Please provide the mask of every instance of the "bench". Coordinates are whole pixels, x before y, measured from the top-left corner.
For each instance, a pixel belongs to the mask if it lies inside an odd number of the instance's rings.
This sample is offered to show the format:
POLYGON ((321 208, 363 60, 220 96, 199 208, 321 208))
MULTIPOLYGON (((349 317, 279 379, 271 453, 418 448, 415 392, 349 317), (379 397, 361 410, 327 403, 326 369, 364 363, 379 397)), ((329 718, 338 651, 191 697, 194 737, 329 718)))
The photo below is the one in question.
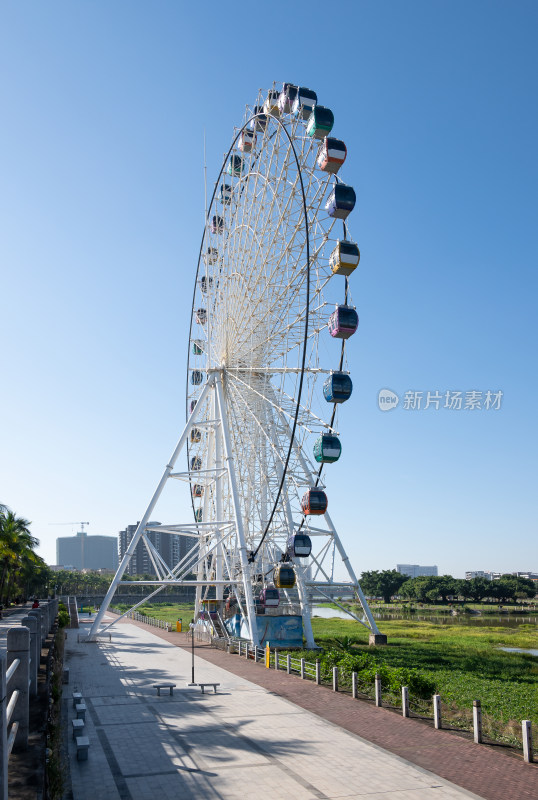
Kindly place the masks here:
POLYGON ((76 712, 76 718, 85 721, 86 706, 85 703, 78 703, 75 708, 76 712))
POLYGON ((77 756, 77 760, 81 761, 88 760, 88 752, 90 743, 88 737, 84 736, 80 736, 76 738, 77 756))
POLYGON ((82 693, 78 692, 74 692, 72 696, 73 704, 73 708, 76 708, 76 705, 82 702, 83 698, 82 693))
POLYGON ((86 722, 82 719, 72 719, 73 740, 82 735, 84 728, 86 722))
POLYGON ((213 686, 215 695, 217 692, 217 686, 220 686, 220 683, 209 682, 205 682, 203 683, 199 683, 200 689, 201 687, 202 694, 205 694, 205 687, 209 686, 213 686))
POLYGON ((176 686, 176 684, 162 683, 164 684, 157 684, 153 685, 153 688, 156 688, 158 696, 161 696, 161 689, 169 689, 169 695, 173 697, 173 690, 176 686))

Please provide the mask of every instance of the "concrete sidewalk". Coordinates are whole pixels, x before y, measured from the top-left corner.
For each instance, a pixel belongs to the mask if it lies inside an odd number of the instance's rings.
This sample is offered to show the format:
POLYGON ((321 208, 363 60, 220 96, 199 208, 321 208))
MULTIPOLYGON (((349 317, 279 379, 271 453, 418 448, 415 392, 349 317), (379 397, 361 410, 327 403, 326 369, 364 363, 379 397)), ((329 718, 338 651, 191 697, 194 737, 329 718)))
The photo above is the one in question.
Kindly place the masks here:
POLYGON ((182 798, 243 798, 247 795, 268 796, 274 800, 353 798, 373 800, 459 800, 476 796, 362 739, 222 667, 195 657, 195 680, 220 682, 219 692, 202 695, 198 688, 187 688, 191 666, 190 653, 139 626, 126 622, 113 629, 112 643, 77 643, 78 630, 69 630, 66 645, 66 666, 70 666, 70 686, 64 688, 65 715, 68 719, 67 740, 73 800, 162 800, 182 798), (78 762, 70 728, 74 712, 70 698, 73 691, 82 691, 87 708, 85 733, 91 741, 88 761, 78 762), (152 683, 171 682, 178 684, 173 696, 158 697, 152 683))

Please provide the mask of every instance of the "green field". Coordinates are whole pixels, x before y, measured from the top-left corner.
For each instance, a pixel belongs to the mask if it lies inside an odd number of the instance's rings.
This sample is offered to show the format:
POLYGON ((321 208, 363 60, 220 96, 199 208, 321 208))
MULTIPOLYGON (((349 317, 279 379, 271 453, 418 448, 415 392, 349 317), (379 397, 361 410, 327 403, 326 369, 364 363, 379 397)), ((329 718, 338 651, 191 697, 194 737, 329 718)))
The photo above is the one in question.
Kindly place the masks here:
MULTIPOLYGON (((538 629, 536 625, 525 623, 512 627, 489 625, 474 626, 472 621, 444 625, 442 621, 386 620, 378 624, 390 643, 385 647, 369 648, 367 630, 355 621, 335 618, 323 619, 314 617, 312 621, 315 639, 327 654, 327 669, 341 657, 348 659, 342 662, 344 688, 349 681, 349 673, 345 666, 361 658, 368 662, 364 671, 365 680, 372 675, 371 685, 363 687, 366 694, 373 693, 373 675, 377 666, 371 666, 372 659, 379 668, 385 667, 387 673, 419 687, 422 677, 429 692, 430 682, 443 698, 443 716, 456 726, 471 727, 472 705, 474 699, 481 699, 485 734, 513 744, 520 741, 521 719, 530 719, 538 727, 538 658, 525 654, 503 652, 500 647, 536 648, 538 644, 538 629)), ((181 618, 185 626, 191 620, 193 612, 193 605, 172 605, 163 603, 140 607, 140 613, 171 622, 181 618)), ((411 709, 431 714, 430 702, 411 696, 411 709)), ((387 700, 397 705, 399 697, 393 683, 386 691, 387 700)), ((306 651, 301 654, 309 660, 315 660, 316 654, 306 651)))

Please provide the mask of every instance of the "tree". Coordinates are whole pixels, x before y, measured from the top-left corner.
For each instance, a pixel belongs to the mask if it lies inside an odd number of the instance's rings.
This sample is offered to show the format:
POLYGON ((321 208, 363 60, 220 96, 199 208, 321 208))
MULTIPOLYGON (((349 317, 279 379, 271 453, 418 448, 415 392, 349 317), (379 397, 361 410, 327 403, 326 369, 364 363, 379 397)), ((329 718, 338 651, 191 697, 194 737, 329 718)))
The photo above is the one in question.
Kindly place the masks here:
POLYGON ((407 577, 396 570, 385 570, 381 571, 367 571, 362 573, 360 581, 362 587, 366 594, 373 596, 382 596, 385 603, 390 603, 392 597, 406 581, 407 577))
POLYGON ((0 602, 4 601, 4 591, 6 587, 5 598, 5 603, 9 603, 10 593, 16 580, 22 570, 35 558, 40 558, 32 551, 39 543, 37 539, 31 535, 29 528, 31 522, 21 517, 17 517, 10 509, 0 510, 0 562, 2 570, 0 581, 0 602))
POLYGON ((484 577, 476 577, 469 580, 466 580, 462 582, 465 586, 461 592, 466 599, 468 598, 475 602, 479 602, 485 598, 491 596, 491 581, 484 577))
POLYGON ((489 595, 504 603, 515 602, 519 599, 528 598, 534 598, 536 594, 536 586, 532 580, 507 574, 498 579, 491 581, 489 595))

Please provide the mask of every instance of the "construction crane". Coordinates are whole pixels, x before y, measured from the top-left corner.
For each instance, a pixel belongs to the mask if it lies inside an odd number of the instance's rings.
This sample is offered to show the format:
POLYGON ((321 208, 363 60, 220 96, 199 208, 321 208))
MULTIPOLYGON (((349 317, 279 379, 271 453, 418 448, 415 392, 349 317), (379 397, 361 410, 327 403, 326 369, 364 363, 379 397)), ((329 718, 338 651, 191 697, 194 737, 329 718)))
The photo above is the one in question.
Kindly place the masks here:
POLYGON ((58 526, 69 525, 73 526, 74 525, 80 525, 81 530, 80 533, 82 533, 81 540, 81 569, 84 569, 85 566, 84 561, 84 545, 85 533, 84 526, 87 526, 91 523, 87 522, 72 522, 68 523, 49 523, 49 525, 58 526))

